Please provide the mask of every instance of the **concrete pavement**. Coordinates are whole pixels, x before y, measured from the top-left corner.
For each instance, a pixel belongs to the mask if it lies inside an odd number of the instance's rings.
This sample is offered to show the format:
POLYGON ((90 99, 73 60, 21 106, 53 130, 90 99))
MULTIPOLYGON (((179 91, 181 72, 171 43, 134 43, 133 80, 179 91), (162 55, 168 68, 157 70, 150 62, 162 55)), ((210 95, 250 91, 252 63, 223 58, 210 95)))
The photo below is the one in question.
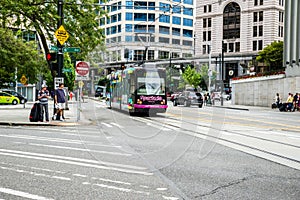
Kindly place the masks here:
POLYGON ((85 119, 83 113, 78 111, 79 107, 78 106, 78 102, 74 101, 69 101, 68 103, 68 107, 69 109, 64 111, 65 113, 64 115, 66 119, 63 122, 61 121, 52 120, 54 106, 52 101, 50 99, 49 104, 49 122, 30 122, 29 119, 30 112, 34 102, 28 102, 24 105, 25 104, 11 105, 0 105, 0 125, 20 126, 73 126, 81 124, 89 124, 89 121, 85 119))
MULTIPOLYGON (((51 119, 53 114, 53 101, 49 101, 49 114, 50 122, 46 123, 47 122, 30 122, 29 117, 30 111, 34 103, 35 102, 29 102, 25 104, 11 105, 0 105, 0 125, 21 126, 71 126, 89 124, 92 123, 84 118, 84 110, 79 111, 79 103, 75 101, 68 101, 68 110, 65 110, 65 115, 66 121, 63 122, 54 120, 51 119)), ((231 101, 224 101, 222 107, 220 102, 216 101, 214 107, 222 109, 227 109, 250 110, 257 110, 255 111, 271 110, 271 108, 267 107, 244 106, 242 105, 231 105, 231 101)), ((93 98, 88 99, 91 100, 98 100, 93 98)))

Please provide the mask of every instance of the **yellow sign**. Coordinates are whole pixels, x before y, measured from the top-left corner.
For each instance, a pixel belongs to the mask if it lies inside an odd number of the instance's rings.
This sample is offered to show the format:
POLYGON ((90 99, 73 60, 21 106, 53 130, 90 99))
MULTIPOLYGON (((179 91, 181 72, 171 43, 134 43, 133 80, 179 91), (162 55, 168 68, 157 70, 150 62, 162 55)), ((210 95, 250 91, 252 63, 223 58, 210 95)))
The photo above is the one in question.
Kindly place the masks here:
POLYGON ((60 44, 62 45, 66 42, 69 37, 69 34, 68 33, 63 26, 62 24, 55 32, 55 35, 60 44))
POLYGON ((22 78, 21 76, 20 81, 23 85, 26 84, 27 80, 28 79, 24 76, 26 75, 22 75, 22 78))
POLYGON ((82 88, 84 86, 84 82, 82 81, 80 81, 78 82, 79 88, 82 88))

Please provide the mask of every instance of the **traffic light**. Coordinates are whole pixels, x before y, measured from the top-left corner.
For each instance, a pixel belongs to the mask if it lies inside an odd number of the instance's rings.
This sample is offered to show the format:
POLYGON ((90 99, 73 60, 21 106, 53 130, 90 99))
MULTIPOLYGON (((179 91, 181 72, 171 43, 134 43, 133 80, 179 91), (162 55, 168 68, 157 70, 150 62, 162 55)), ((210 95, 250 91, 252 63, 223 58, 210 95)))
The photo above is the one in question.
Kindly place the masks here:
POLYGON ((57 57, 57 53, 47 53, 46 56, 46 58, 48 62, 52 61, 56 61, 57 57))

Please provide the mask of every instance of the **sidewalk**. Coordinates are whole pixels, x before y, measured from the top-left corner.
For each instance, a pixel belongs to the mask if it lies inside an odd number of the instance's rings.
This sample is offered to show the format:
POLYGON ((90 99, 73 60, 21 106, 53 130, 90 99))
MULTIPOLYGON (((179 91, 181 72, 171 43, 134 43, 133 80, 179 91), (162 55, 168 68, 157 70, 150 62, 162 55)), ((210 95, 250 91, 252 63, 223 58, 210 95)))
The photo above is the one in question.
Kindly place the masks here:
POLYGON ((64 111, 65 119, 66 117, 65 121, 60 121, 52 120, 54 105, 53 106, 53 101, 49 101, 49 118, 50 122, 30 122, 29 119, 30 112, 34 102, 28 102, 24 105, 25 104, 11 105, 0 105, 0 125, 20 126, 73 126, 81 124, 86 124, 90 123, 88 121, 84 119, 83 113, 78 111, 78 103, 75 101, 69 101, 68 103, 68 107, 69 109, 64 111), (78 120, 78 116, 80 113, 80 120, 78 120))

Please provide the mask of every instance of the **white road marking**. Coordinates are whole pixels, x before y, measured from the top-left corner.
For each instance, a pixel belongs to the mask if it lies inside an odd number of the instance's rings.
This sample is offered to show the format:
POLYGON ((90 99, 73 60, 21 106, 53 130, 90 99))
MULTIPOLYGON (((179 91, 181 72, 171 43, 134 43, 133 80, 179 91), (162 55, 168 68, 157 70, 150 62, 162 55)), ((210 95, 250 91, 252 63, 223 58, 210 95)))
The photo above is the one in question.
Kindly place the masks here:
POLYGON ((19 139, 36 140, 44 141, 55 142, 65 143, 74 144, 81 144, 99 146, 104 147, 108 147, 121 148, 121 146, 106 145, 100 144, 94 142, 78 140, 64 139, 57 138, 57 139, 46 137, 31 136, 25 135, 0 135, 0 137, 18 138, 19 139))
POLYGON ((165 191, 169 188, 156 188, 157 191, 165 191))
POLYGON ((132 189, 124 188, 113 186, 102 184, 94 184, 92 185, 98 186, 104 188, 106 188, 120 191, 130 193, 130 192, 140 194, 150 195, 150 193, 148 192, 134 190, 132 189))
POLYGON ((116 123, 112 122, 109 124, 111 124, 118 127, 119 128, 124 128, 124 127, 116 123))
POLYGON ((0 192, 3 193, 12 195, 21 197, 30 199, 39 200, 52 200, 52 199, 36 195, 35 195, 28 193, 24 192, 11 189, 7 188, 0 188, 0 192))
POLYGON ((132 156, 132 154, 122 153, 106 151, 102 151, 86 149, 70 147, 60 146, 52 145, 48 145, 33 143, 28 143, 27 145, 37 146, 44 147, 48 147, 60 149, 64 149, 80 151, 89 152, 98 153, 114 155, 127 156, 132 156))
POLYGON ((112 128, 113 126, 107 123, 101 122, 101 124, 107 127, 112 128))
POLYGON ((175 197, 171 197, 165 196, 163 195, 162 197, 167 200, 178 200, 180 198, 175 197))
POLYGON ((99 181, 114 183, 127 185, 131 185, 131 183, 127 182, 119 181, 108 179, 93 177, 91 178, 94 180, 101 180, 99 181))
POLYGON ((110 170, 127 173, 138 174, 148 176, 152 175, 154 174, 149 172, 143 171, 138 171, 140 170, 147 169, 142 167, 125 165, 113 163, 109 163, 105 164, 103 161, 103 163, 93 160, 80 159, 68 157, 50 155, 44 154, 40 154, 25 152, 17 151, 13 151, 2 149, 0 149, 0 151, 4 151, 0 153, 0 155, 3 155, 15 157, 26 158, 31 159, 48 161, 60 163, 69 164, 80 166, 89 167, 106 170, 110 170), (119 167, 111 167, 107 165, 117 166, 119 167), (91 162, 89 163, 82 163, 84 162, 91 162), (5 153, 8 152, 10 153, 5 153), (24 154, 26 155, 21 155, 24 154), (89 164, 92 163, 94 164, 89 164), (99 164, 101 165, 96 165, 99 164), (122 167, 124 168, 119 168, 122 167))

